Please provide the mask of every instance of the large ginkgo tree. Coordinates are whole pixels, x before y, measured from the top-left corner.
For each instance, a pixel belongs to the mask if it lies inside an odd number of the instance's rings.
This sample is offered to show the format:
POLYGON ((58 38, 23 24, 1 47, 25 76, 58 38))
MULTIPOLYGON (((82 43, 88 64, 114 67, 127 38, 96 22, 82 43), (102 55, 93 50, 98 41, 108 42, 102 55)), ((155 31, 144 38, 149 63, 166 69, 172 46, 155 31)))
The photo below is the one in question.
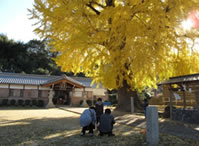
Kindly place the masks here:
POLYGON ((135 98, 135 104, 137 108, 138 102, 137 97, 134 91, 140 91, 147 87, 156 87, 156 83, 173 76, 195 73, 199 73, 199 56, 196 43, 199 32, 196 28, 184 29, 191 23, 185 23, 190 13, 199 9, 199 0, 34 0, 34 8, 30 10, 32 18, 37 20, 37 27, 35 30, 41 37, 50 39, 50 44, 54 47, 51 51, 59 53, 55 60, 57 64, 63 71, 67 72, 71 71, 75 73, 83 72, 87 76, 92 78, 95 83, 100 83, 105 87, 111 89, 118 89, 119 99, 119 108, 125 110, 129 110, 129 97, 132 96, 135 98), (182 27, 185 24, 187 26, 182 27))

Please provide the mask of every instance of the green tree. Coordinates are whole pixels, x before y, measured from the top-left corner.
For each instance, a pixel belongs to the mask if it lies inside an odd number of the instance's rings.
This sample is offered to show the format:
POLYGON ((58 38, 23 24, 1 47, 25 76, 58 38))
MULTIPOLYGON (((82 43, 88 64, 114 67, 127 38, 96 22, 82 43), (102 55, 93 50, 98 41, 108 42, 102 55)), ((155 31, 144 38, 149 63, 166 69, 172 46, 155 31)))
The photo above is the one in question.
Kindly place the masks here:
POLYGON ((2 34, 1 36, 0 34, 0 71, 5 72, 25 73, 32 74, 47 74, 58 75, 62 74, 59 67, 57 67, 55 63, 51 58, 52 57, 56 57, 56 53, 51 53, 47 43, 46 41, 32 40, 31 39, 28 43, 16 42, 13 40, 8 39, 8 37, 2 34))
POLYGON ((16 42, 12 40, 9 40, 7 36, 3 35, 0 35, 0 71, 9 72, 21 72, 22 70, 26 71, 26 68, 21 64, 23 61, 24 65, 28 58, 26 53, 27 49, 25 45, 21 42, 16 42))

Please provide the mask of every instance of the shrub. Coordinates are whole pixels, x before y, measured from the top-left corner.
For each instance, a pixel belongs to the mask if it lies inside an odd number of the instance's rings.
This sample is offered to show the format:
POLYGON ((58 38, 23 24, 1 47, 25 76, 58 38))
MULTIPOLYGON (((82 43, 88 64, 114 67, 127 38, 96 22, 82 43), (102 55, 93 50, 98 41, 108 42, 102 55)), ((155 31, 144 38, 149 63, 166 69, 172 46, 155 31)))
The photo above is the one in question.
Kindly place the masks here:
POLYGON ((95 105, 97 101, 95 100, 93 100, 93 104, 95 105))
MULTIPOLYGON (((96 100, 86 100, 86 101, 89 106, 92 106, 92 102, 94 106, 96 104, 96 100)), ((83 100, 81 100, 80 103, 81 106, 83 104, 83 100)))
POLYGON ((15 99, 11 99, 10 101, 10 105, 15 105, 16 104, 16 100, 15 99))
POLYGON ((87 104, 90 106, 92 106, 92 100, 86 100, 87 104))
POLYGON ((8 99, 3 99, 2 102, 3 107, 4 106, 8 105, 8 99))
POLYGON ((82 105, 83 101, 84 100, 80 100, 80 105, 82 105))
POLYGON ((44 107, 44 101, 42 100, 38 100, 37 106, 40 107, 44 107))
POLYGON ((27 99, 26 101, 25 99, 25 105, 30 105, 30 103, 31 101, 27 99))
POLYGON ((36 99, 32 99, 32 104, 30 105, 36 106, 37 104, 37 100, 36 99))
POLYGON ((20 99, 18 101, 18 105, 23 106, 24 102, 24 100, 20 99))
MULTIPOLYGON (((166 106, 164 111, 163 116, 165 118, 170 118, 170 106, 166 106)), ((172 107, 172 110, 175 110, 176 108, 177 107, 172 107)))
POLYGON ((118 104, 118 101, 116 95, 109 95, 109 101, 113 104, 118 104))
POLYGON ((52 100, 53 104, 57 104, 57 98, 55 97, 54 96, 52 100))

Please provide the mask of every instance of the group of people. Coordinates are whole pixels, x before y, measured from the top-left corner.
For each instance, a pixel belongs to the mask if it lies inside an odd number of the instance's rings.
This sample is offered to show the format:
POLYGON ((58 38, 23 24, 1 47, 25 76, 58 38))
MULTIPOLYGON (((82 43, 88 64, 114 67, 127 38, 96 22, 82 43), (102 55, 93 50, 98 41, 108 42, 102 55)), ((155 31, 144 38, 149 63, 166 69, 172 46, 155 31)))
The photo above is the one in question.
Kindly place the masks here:
POLYGON ((114 134, 112 133, 114 122, 115 124, 114 118, 111 114, 111 110, 107 108, 104 114, 104 106, 101 98, 98 98, 96 103, 94 108, 94 106, 89 107, 89 109, 84 110, 80 117, 80 126, 82 127, 82 131, 81 131, 80 135, 83 136, 85 135, 87 130, 89 131, 89 135, 93 136, 93 130, 95 129, 95 125, 97 125, 97 129, 99 132, 99 136, 103 136, 104 134, 108 134, 108 136, 114 136, 114 134))

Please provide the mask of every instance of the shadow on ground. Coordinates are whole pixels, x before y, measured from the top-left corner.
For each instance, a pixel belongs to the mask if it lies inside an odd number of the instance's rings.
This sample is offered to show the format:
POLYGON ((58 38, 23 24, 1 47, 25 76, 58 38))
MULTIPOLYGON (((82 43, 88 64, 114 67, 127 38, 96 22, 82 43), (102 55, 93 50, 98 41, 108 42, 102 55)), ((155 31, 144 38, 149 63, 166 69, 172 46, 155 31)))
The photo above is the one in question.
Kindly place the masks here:
MULTIPOLYGON (((165 134, 173 135, 174 136, 178 136, 182 138, 199 141, 199 137, 198 139, 199 133, 199 125, 197 124, 193 124, 185 123, 177 121, 172 121, 168 119, 161 119, 160 117, 159 125, 159 129, 160 133, 165 134)), ((120 124, 130 126, 135 128, 146 129, 146 121, 144 117, 145 116, 138 115, 136 114, 118 113, 118 111, 113 111, 113 115, 114 113, 116 116, 116 122, 120 124)))
POLYGON ((123 145, 146 145, 144 138, 144 135, 137 134, 125 135, 125 131, 130 132, 134 130, 128 127, 124 127, 116 125, 116 136, 114 137, 102 136, 104 137, 97 136, 97 131, 95 131, 95 136, 91 137, 87 136, 87 135, 83 137, 79 136, 80 131, 79 122, 79 117, 69 117, 67 118, 44 118, 40 119, 30 118, 21 120, 9 121, 1 119, 0 130, 0 145, 6 146, 21 145, 37 145, 35 146, 43 145, 41 146, 48 145, 55 145, 59 146, 63 145, 76 146, 90 146, 97 145, 101 146, 106 145, 118 145, 116 144, 123 145), (136 140, 132 140, 132 137, 136 138, 136 140))
POLYGON ((22 144, 32 145, 44 143, 50 144, 51 140, 55 139, 58 140, 63 137, 68 135, 73 134, 76 132, 79 133, 79 128, 81 127, 78 127, 79 123, 78 122, 78 118, 70 117, 68 118, 47 118, 37 119, 31 118, 20 120, 12 121, 8 121, 1 119, 0 128, 0 136, 1 142, 0 140, 0 145, 24 145, 22 144))
MULTIPOLYGON (((118 123, 115 124, 114 129, 115 137, 110 137, 106 136, 100 137, 96 131, 95 136, 91 137, 87 136, 83 137, 79 136, 80 131, 81 129, 79 125, 79 115, 73 114, 70 116, 53 118, 45 117, 39 118, 34 118, 30 116, 30 118, 26 118, 19 120, 7 120, 3 115, 0 119, 0 145, 7 146, 19 146, 23 145, 32 146, 32 145, 37 146, 82 146, 94 146, 92 145, 99 146, 129 146, 143 146, 147 145, 146 142, 146 135, 140 133, 140 129, 136 129, 134 128, 145 123, 144 119, 135 118, 133 119, 131 115, 124 115, 117 118, 118 123)), ((199 142, 193 141, 194 140, 181 139, 181 138, 166 134, 160 134, 160 146, 167 145, 184 146, 188 145, 191 146, 195 146, 199 145, 199 142)), ((60 112, 60 109, 55 109, 54 113, 60 112)), ((67 111, 62 114, 70 114, 67 111)), ((30 113, 28 110, 25 112, 30 113)), ((35 112, 39 112, 37 109, 35 112)), ((167 128, 171 125, 167 125, 169 126, 165 128, 167 128)))

